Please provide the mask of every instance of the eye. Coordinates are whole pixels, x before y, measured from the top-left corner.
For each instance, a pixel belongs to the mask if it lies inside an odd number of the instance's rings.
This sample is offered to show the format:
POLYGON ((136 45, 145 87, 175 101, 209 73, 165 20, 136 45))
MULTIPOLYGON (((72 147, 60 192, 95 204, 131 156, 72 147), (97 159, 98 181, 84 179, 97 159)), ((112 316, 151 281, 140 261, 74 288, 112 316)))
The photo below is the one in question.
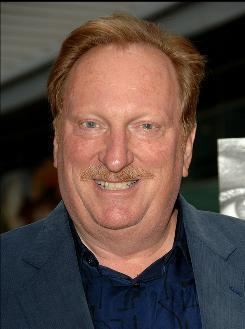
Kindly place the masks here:
POLYGON ((85 138, 94 138, 99 136, 105 132, 107 128, 107 126, 101 120, 92 118, 90 119, 83 119, 79 118, 81 119, 77 121, 75 127, 75 132, 78 136, 82 136, 85 138))
POLYGON ((155 126, 151 123, 143 123, 142 126, 144 130, 152 130, 155 126))
POLYGON ((164 133, 165 132, 164 125, 159 119, 157 120, 151 121, 151 119, 144 119, 146 120, 132 122, 132 124, 130 124, 129 128, 133 135, 141 139, 153 139, 160 138, 164 133))
POLYGON ((89 121, 85 121, 81 123, 80 122, 80 126, 82 126, 84 128, 95 128, 97 127, 97 123, 95 121, 87 120, 89 121))

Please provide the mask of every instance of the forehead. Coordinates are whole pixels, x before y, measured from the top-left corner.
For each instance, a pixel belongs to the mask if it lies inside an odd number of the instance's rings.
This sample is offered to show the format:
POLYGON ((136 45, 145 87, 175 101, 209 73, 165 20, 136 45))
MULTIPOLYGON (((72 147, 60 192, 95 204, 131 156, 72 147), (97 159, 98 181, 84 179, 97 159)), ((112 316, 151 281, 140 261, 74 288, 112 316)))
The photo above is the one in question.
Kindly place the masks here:
POLYGON ((82 56, 74 65, 69 73, 65 83, 64 96, 64 100, 68 99, 71 101, 85 100, 86 96, 91 98, 91 94, 97 97, 103 96, 104 99, 107 96, 116 99, 125 98, 129 99, 141 95, 141 99, 163 98, 169 100, 173 94, 175 98, 179 88, 175 69, 171 61, 164 53, 157 49, 144 44, 132 44, 124 46, 113 45, 95 47, 82 56))
POLYGON ((116 73, 120 73, 121 78, 124 71, 127 77, 128 77, 134 74, 144 78, 144 80, 150 79, 153 74, 155 79, 162 78, 169 78, 176 79, 176 74, 175 69, 170 59, 161 51, 148 45, 142 44, 133 44, 122 46, 112 44, 110 45, 94 47, 82 56, 77 61, 73 66, 68 76, 67 83, 75 79, 88 82, 90 78, 94 79, 96 77, 98 81, 103 81, 103 77, 108 77, 112 73, 116 78, 116 73))

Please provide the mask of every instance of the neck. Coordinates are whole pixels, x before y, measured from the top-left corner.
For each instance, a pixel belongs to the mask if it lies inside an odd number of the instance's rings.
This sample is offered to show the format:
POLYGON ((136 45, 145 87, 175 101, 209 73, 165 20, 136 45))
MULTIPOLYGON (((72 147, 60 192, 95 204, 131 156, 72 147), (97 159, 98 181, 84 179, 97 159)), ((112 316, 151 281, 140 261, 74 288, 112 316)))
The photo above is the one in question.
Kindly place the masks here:
POLYGON ((107 230, 99 230, 99 234, 95 234, 92 236, 86 233, 80 226, 75 224, 76 229, 81 240, 94 254, 98 260, 100 264, 127 275, 131 277, 135 277, 143 271, 156 260, 163 256, 172 249, 174 241, 177 219, 177 210, 175 209, 168 221, 165 222, 161 228, 157 227, 148 231, 140 230, 139 227, 133 227, 122 230, 115 231, 106 229, 107 230))

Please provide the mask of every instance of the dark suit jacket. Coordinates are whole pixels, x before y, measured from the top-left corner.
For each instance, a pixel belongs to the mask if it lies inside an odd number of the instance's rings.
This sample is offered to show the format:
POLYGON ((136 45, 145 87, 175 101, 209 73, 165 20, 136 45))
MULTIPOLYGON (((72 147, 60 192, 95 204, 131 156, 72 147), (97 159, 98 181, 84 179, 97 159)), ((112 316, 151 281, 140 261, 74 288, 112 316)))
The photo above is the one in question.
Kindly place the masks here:
MULTIPOLYGON (((93 327, 82 284, 66 210, 62 201, 55 210, 45 219, 18 229, 2 234, 2 257, 1 262, 2 278, 2 310, 1 320, 3 329, 24 329, 28 328, 37 329, 92 329, 93 327)), ((196 283, 200 307, 203 329, 245 329, 245 221, 208 212, 199 211, 190 205, 181 197, 181 206, 183 210, 183 217, 196 283)))

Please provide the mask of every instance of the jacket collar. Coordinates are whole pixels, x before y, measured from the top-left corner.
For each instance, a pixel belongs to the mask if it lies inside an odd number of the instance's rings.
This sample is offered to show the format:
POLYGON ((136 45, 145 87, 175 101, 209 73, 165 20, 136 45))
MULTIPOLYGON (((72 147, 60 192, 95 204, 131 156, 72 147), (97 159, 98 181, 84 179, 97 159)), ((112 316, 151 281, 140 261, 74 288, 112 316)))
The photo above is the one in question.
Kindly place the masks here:
POLYGON ((199 211, 191 205, 180 195, 179 198, 180 210, 182 213, 184 223, 186 231, 190 234, 203 241, 204 244, 211 249, 218 255, 224 259, 228 259, 229 256, 235 251, 237 247, 226 237, 220 228, 219 224, 220 220, 220 215, 208 212, 199 211))

